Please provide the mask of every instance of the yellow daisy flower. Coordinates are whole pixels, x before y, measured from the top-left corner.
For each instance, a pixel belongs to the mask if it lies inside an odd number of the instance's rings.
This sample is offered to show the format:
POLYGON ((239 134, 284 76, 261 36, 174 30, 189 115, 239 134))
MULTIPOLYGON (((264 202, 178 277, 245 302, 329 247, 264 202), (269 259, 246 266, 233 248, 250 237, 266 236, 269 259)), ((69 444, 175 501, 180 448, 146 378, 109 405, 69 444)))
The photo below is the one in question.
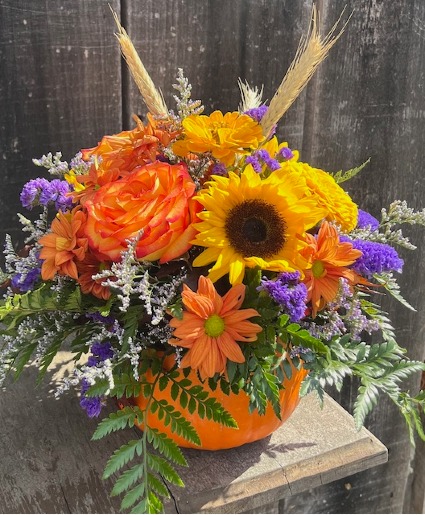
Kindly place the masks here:
POLYGON ((315 225, 328 213, 318 205, 317 198, 308 194, 308 189, 304 179, 298 174, 284 172, 280 169, 272 172, 267 179, 263 179, 248 166, 240 176, 230 171, 229 177, 213 176, 204 189, 195 197, 206 209, 198 215, 202 222, 194 224, 195 229, 199 231, 193 243, 207 248, 194 261, 194 266, 203 266, 214 263, 209 272, 209 278, 214 282, 228 273, 231 285, 242 283, 246 267, 281 272, 307 269, 309 265, 300 252, 306 245, 303 236, 307 230, 315 225))
POLYGON ((351 198, 336 182, 330 174, 320 169, 314 168, 306 163, 298 162, 294 160, 290 160, 281 164, 282 170, 291 173, 297 173, 304 177, 310 193, 318 198, 318 203, 327 210, 326 220, 337 223, 341 227, 342 231, 349 232, 355 228, 357 224, 358 214, 358 208, 351 198))
POLYGON ((231 112, 224 114, 220 111, 215 111, 210 116, 202 115, 191 115, 185 118, 182 123, 183 129, 183 139, 176 141, 173 146, 173 150, 176 155, 185 157, 188 153, 198 153, 211 152, 212 156, 229 166, 233 165, 236 155, 245 153, 250 149, 256 149, 264 138, 260 124, 247 115, 236 112, 231 112))

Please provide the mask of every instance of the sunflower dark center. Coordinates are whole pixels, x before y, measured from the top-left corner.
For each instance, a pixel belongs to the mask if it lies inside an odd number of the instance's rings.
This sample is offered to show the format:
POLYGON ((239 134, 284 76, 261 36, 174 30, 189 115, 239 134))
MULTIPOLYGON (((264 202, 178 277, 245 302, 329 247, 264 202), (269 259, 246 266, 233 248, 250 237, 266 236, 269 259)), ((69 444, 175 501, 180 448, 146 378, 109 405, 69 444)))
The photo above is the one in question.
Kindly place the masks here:
POLYGON ((286 227, 284 220, 274 205, 262 200, 256 199, 244 201, 230 210, 226 218, 225 227, 226 235, 232 247, 244 257, 256 256, 265 259, 277 254, 283 247, 286 241, 285 232, 286 227))

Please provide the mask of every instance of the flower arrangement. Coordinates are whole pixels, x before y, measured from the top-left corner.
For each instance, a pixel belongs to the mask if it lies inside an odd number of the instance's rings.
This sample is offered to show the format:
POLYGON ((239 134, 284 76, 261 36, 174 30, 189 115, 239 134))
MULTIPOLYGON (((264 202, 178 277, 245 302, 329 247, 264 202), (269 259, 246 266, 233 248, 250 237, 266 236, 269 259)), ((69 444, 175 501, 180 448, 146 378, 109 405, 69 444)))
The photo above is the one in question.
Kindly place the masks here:
MULTIPOLYGON (((320 36, 314 11, 311 28, 269 106, 262 102, 261 91, 240 81, 241 103, 237 112, 203 114, 202 102, 191 100, 191 86, 179 69, 175 87, 176 110, 169 110, 151 80, 124 29, 119 24, 118 41, 149 111, 146 124, 135 116, 135 129, 104 137, 96 147, 82 150, 68 165, 57 152, 33 161, 38 166, 47 169, 52 179, 36 178, 24 185, 21 195, 22 207, 42 211, 35 221, 19 215, 27 236, 25 247, 17 254, 8 236, 5 245, 6 268, 1 279, 6 290, 1 306, 0 383, 11 373, 17 378, 30 359, 38 363, 40 381, 65 340, 75 359, 74 375, 64 380, 59 392, 77 385, 81 393, 80 405, 90 417, 99 417, 108 397, 119 399, 120 408, 100 422, 93 439, 138 424, 144 433, 116 451, 106 466, 105 477, 121 472, 111 494, 124 494, 121 508, 141 512, 159 512, 168 493, 160 478, 182 486, 176 467, 187 465, 179 446, 205 447, 193 418, 218 425, 234 435, 248 419, 254 427, 254 440, 266 435, 260 428, 262 419, 273 419, 273 431, 296 406, 299 397, 315 390, 322 399, 327 384, 340 389, 346 376, 356 376, 360 384, 354 410, 355 421, 359 429, 381 393, 388 395, 404 415, 413 440, 414 429, 425 439, 419 415, 425 404, 425 392, 412 396, 399 385, 407 376, 425 370, 425 364, 410 360, 397 342, 388 316, 371 297, 375 292, 391 294, 407 308, 413 309, 402 297, 394 274, 402 271, 403 262, 394 247, 415 248, 399 229, 402 223, 425 225, 425 209, 417 213, 399 200, 382 210, 381 221, 360 209, 340 185, 360 172, 365 164, 345 172, 329 173, 301 161, 298 152, 276 138, 275 127, 343 31, 320 36), (246 408, 240 422, 232 410, 232 395, 246 408), (376 333, 380 343, 367 343, 367 334, 376 333), (122 471, 137 456, 138 462, 122 471)), ((241 444, 229 436, 223 447, 241 444)))

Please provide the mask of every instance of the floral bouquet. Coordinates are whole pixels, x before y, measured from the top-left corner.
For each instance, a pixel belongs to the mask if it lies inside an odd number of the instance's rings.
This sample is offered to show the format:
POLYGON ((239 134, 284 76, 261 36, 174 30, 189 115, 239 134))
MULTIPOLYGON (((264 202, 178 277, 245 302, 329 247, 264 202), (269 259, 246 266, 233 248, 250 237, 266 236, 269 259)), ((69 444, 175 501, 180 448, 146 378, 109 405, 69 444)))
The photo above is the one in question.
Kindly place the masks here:
POLYGON ((342 32, 320 36, 314 11, 311 28, 270 104, 263 103, 260 90, 240 81, 241 103, 237 112, 203 114, 202 102, 190 100, 191 87, 180 69, 176 80, 175 111, 167 108, 120 23, 117 39, 149 111, 145 124, 136 116, 134 129, 104 137, 96 147, 82 150, 68 165, 57 152, 33 161, 54 177, 33 179, 24 186, 20 197, 24 208, 42 211, 35 221, 19 215, 27 236, 23 250, 16 252, 8 236, 5 247, 6 268, 1 281, 6 292, 1 305, 0 382, 9 374, 18 377, 30 359, 38 365, 40 381, 65 341, 75 360, 74 374, 64 380, 58 392, 79 385, 82 407, 90 417, 98 417, 108 397, 118 399, 119 407, 99 424, 93 439, 137 424, 144 433, 116 451, 107 463, 104 478, 119 473, 112 495, 123 494, 122 508, 140 512, 159 512, 168 493, 162 479, 182 486, 177 468, 188 464, 179 446, 214 449, 231 447, 269 435, 295 408, 300 396, 315 390, 322 399, 327 384, 340 389, 346 376, 355 376, 360 381, 353 416, 359 429, 381 393, 387 394, 402 411, 412 436, 415 429, 425 438, 419 415, 425 403, 424 391, 413 397, 401 388, 402 379, 425 369, 424 363, 409 360, 397 342, 388 317, 370 295, 385 292, 411 308, 401 295, 394 274, 401 272, 403 263, 394 246, 415 248, 401 232, 400 224, 425 224, 425 210, 417 213, 398 200, 382 211, 381 221, 360 209, 340 185, 358 173, 364 165, 345 172, 329 173, 301 161, 298 153, 275 136, 276 126, 342 32), (376 332, 379 343, 367 344, 367 335, 376 332))

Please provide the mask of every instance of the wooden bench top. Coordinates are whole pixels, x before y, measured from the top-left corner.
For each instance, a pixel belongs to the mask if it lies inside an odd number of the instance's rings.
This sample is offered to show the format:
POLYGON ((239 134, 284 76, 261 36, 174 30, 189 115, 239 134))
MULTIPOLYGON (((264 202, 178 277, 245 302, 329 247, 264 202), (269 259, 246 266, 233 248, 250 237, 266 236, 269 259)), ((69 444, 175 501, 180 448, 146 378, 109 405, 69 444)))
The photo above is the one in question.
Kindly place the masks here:
MULTIPOLYGON (((216 452, 185 450, 190 467, 181 471, 186 488, 171 487, 172 497, 166 504, 166 513, 219 513, 274 512, 280 499, 379 465, 387 461, 387 449, 367 430, 356 431, 352 417, 328 396, 322 410, 314 395, 304 398, 291 418, 275 433, 261 441, 230 450, 216 452)), ((102 481, 101 476, 107 460, 114 450, 140 433, 136 428, 112 434, 97 442, 92 442, 91 438, 98 421, 88 419, 79 406, 79 401, 75 392, 69 392, 56 400, 47 379, 57 380, 70 371, 68 353, 62 351, 41 387, 35 388, 36 370, 29 367, 19 381, 0 393, 0 513, 118 513, 120 500, 109 496, 113 481, 102 481)), ((115 409, 112 401, 103 411, 104 416, 115 409)))

